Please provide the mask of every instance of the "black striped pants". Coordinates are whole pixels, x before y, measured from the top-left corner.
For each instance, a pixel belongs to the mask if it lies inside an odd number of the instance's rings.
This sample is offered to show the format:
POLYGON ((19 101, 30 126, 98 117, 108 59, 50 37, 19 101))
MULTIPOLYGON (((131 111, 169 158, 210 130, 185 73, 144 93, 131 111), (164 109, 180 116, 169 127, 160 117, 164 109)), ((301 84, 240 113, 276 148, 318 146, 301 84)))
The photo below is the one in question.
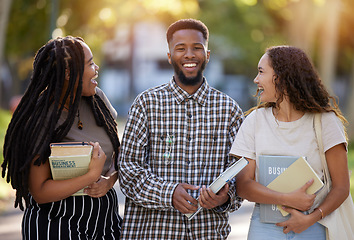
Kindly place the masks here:
POLYGON ((60 201, 46 204, 37 204, 31 195, 30 197, 30 206, 25 210, 22 222, 22 236, 24 240, 48 240, 91 239, 119 239, 122 219, 118 214, 118 200, 116 192, 113 188, 109 190, 105 196, 98 198, 94 198, 87 196, 80 196, 70 197, 60 201))

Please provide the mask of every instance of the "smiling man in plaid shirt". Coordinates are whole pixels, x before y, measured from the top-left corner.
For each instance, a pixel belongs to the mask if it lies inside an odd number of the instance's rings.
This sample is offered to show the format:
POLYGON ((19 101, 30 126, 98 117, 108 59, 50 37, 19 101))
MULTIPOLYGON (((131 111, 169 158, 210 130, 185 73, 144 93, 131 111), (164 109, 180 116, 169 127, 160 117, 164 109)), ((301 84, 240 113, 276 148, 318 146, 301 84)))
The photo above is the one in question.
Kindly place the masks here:
POLYGON ((174 70, 174 76, 169 83, 150 89, 140 94, 135 100, 129 112, 129 117, 126 125, 122 142, 120 164, 120 185, 122 192, 127 196, 121 239, 226 239, 231 229, 228 222, 229 212, 236 210, 240 207, 242 199, 237 196, 234 179, 216 194, 206 187, 236 159, 229 158, 228 153, 237 132, 244 118, 242 111, 235 101, 223 93, 209 86, 203 75, 203 71, 209 59, 208 41, 209 35, 207 27, 200 21, 192 19, 183 19, 172 24, 167 31, 167 40, 169 48, 168 59, 174 70), (203 209, 192 220, 188 220, 184 213, 194 213, 197 209, 197 197, 203 209))

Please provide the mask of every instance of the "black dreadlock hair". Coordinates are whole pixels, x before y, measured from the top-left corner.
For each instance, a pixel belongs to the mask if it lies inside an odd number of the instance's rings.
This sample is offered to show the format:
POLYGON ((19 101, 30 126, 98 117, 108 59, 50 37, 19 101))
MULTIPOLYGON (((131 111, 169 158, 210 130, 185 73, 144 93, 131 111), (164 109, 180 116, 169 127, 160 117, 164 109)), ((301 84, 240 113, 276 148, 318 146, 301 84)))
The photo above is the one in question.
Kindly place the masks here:
MULTIPOLYGON (((6 181, 11 183, 12 187, 16 190, 15 209, 18 205, 21 210, 24 210, 22 199, 24 200, 27 207, 29 203, 28 179, 30 164, 36 156, 40 156, 33 163, 38 166, 46 162, 50 154, 50 149, 49 144, 53 142, 59 142, 66 136, 72 125, 79 106, 82 90, 82 79, 85 63, 85 56, 81 42, 85 41, 79 37, 66 36, 50 40, 43 46, 36 53, 33 65, 33 71, 30 83, 13 115, 7 130, 5 138, 3 156, 4 154, 4 161, 2 165, 2 177, 4 178, 7 172, 6 181), (64 106, 68 107, 68 113, 67 117, 63 123, 57 127, 56 126, 63 110, 64 106), (34 141, 33 142, 33 138, 38 138, 34 141)), ((109 110, 103 101, 98 95, 89 97, 84 97, 91 107, 95 117, 96 122, 99 126, 103 126, 110 138, 117 157, 120 145, 117 132, 117 125, 109 110)))

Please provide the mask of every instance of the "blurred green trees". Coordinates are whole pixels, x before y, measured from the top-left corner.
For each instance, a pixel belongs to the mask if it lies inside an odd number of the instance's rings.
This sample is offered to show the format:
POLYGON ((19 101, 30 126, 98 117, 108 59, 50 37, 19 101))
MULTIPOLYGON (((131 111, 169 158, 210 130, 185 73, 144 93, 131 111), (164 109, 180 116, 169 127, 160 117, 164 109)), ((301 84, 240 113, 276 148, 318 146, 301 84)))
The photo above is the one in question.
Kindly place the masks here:
POLYGON ((9 111, 3 110, 0 109, 0 154, 1 152, 0 159, 0 165, 2 164, 3 160, 3 151, 4 139, 9 122, 10 124, 11 115, 9 111))
MULTIPOLYGON (((241 74, 253 78, 256 73, 257 63, 265 48, 272 45, 289 44, 303 48, 312 58, 322 78, 332 93, 339 79, 345 86, 341 105, 342 109, 349 121, 354 123, 354 36, 352 32, 354 25, 354 1, 350 0, 200 0, 104 0, 98 1, 74 0, 12 0, 7 29, 4 48, 5 60, 10 66, 14 80, 12 94, 19 94, 23 89, 24 81, 28 79, 34 54, 37 49, 52 37, 64 35, 82 36, 92 49, 99 64, 102 58, 101 47, 106 40, 114 38, 117 28, 124 26, 132 26, 135 22, 152 20, 163 22, 167 26, 177 19, 191 17, 200 19, 208 25, 211 33, 210 46, 213 56, 217 55, 224 62, 224 72, 228 74, 241 74)), ((349 126, 349 136, 354 136, 354 128, 349 126)), ((0 15, 4 15, 0 10, 0 15)))
MULTIPOLYGON (((340 73, 352 71, 353 39, 351 32, 354 20, 350 10, 354 10, 354 3, 350 0, 238 0, 173 0, 169 1, 155 0, 105 0, 99 1, 71 0, 13 0, 9 20, 6 37, 5 54, 6 58, 16 62, 24 56, 30 56, 53 35, 66 35, 82 36, 95 51, 99 48, 105 40, 113 38, 116 28, 124 24, 133 24, 134 22, 154 19, 168 24, 182 17, 192 17, 201 19, 207 24, 213 37, 210 43, 217 53, 226 59, 225 68, 227 72, 251 75, 255 73, 254 69, 260 56, 267 46, 278 44, 292 44, 303 48, 315 57, 325 55, 326 49, 320 48, 331 39, 322 36, 332 36, 336 38, 334 44, 338 50, 338 55, 342 57, 333 64, 339 67, 340 73), (50 23, 52 15, 56 17, 55 28, 50 30, 50 23), (330 23, 336 24, 333 32, 330 23), (57 7, 53 10, 52 6, 55 2, 57 7), (327 30, 332 31, 325 35, 327 30)), ((320 64, 316 57, 315 62, 320 64)))

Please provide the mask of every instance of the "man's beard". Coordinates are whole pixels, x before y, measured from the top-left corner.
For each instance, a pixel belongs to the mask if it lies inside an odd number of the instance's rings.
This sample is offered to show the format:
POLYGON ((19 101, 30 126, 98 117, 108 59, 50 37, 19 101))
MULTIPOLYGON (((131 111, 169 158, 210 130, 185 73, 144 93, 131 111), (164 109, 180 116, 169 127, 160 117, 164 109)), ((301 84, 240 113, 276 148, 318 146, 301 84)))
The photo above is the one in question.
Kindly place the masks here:
POLYGON ((193 86, 198 84, 202 81, 203 77, 203 72, 206 66, 206 61, 203 62, 200 69, 198 71, 197 75, 194 77, 189 77, 191 78, 186 77, 182 70, 180 69, 176 63, 172 60, 171 62, 175 72, 177 75, 179 80, 183 85, 188 86, 193 86))

